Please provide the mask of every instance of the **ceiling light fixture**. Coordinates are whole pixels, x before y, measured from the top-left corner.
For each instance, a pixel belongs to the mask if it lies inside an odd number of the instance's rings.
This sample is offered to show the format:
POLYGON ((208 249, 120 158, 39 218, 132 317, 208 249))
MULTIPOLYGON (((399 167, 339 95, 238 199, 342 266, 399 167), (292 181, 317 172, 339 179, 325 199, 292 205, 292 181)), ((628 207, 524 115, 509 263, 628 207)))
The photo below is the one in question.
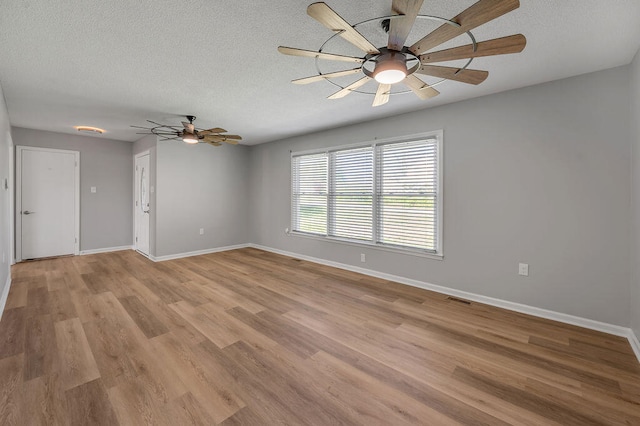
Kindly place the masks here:
POLYGON ((189 132, 185 130, 183 133, 182 138, 183 142, 191 144, 196 144, 200 141, 199 140, 198 136, 193 133, 189 132))
POLYGON ((388 53, 383 54, 378 57, 373 74, 374 79, 379 83, 384 84, 395 84, 405 79, 408 73, 405 55, 400 52, 389 51, 388 53))
POLYGON ((293 80, 293 84, 306 84, 323 81, 341 88, 327 99, 340 99, 354 92, 375 95, 372 105, 376 107, 388 103, 390 95, 412 92, 423 100, 433 98, 441 93, 433 87, 449 80, 476 85, 482 83, 489 75, 488 71, 467 68, 474 58, 497 55, 519 53, 525 48, 526 38, 520 34, 479 42, 470 31, 518 8, 521 3, 517 0, 479 0, 452 19, 420 14, 424 0, 391 0, 392 15, 368 19, 352 25, 322 1, 311 3, 307 9, 307 14, 333 33, 320 47, 317 51, 281 46, 277 50, 284 55, 315 58, 317 75, 293 80), (437 27, 412 44, 407 42, 417 19, 432 21, 437 27), (374 44, 363 35, 362 29, 373 35, 379 32, 366 27, 379 24, 388 35, 386 43, 374 44), (324 73, 320 65, 326 61, 348 62, 358 64, 354 69, 335 69, 324 73), (331 41, 339 38, 345 40, 363 53, 354 55, 341 53, 344 47, 332 54, 332 47, 344 46, 331 41), (442 50, 433 50, 466 34, 471 44, 447 46, 442 50), (332 80, 359 74, 359 78, 346 85, 332 80), (459 60, 467 61, 449 66, 431 65, 435 63, 459 60), (373 79, 378 87, 374 90, 364 88, 373 79), (396 83, 402 83, 408 90, 396 87, 396 83), (425 81, 422 76, 426 76, 430 81, 425 81))
POLYGON ((102 134, 106 131, 100 128, 88 126, 76 126, 74 127, 77 131, 81 132, 94 133, 102 134))
POLYGON ((189 144, 207 143, 214 146, 221 146, 223 142, 232 145, 237 145, 242 138, 242 136, 226 134, 227 130, 219 127, 208 129, 197 128, 193 123, 197 118, 192 115, 185 116, 188 121, 182 121, 180 126, 174 125, 164 124, 149 120, 146 121, 151 123, 154 127, 130 126, 135 128, 144 130, 144 132, 138 132, 138 134, 143 134, 147 135, 152 134, 158 136, 160 141, 171 140, 182 141, 189 144))

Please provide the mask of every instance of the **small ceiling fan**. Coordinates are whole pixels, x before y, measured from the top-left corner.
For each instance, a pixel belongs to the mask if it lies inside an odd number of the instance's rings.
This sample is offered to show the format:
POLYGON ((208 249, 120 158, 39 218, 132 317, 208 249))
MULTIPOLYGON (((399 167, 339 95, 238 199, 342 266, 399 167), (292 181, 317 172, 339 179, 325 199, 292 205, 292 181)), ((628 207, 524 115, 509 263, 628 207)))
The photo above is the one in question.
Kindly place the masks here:
POLYGON ((382 27, 388 32, 388 41, 385 47, 376 47, 356 29, 358 24, 352 26, 324 2, 313 3, 307 7, 307 14, 366 54, 362 57, 348 56, 323 52, 322 48, 314 51, 283 46, 277 47, 281 54, 360 64, 356 68, 323 74, 318 69, 319 75, 293 80, 293 84, 306 84, 350 75, 365 74, 362 78, 344 87, 337 84, 342 89, 327 98, 339 99, 357 90, 373 79, 379 83, 372 106, 382 105, 388 102, 392 85, 401 82, 423 100, 437 96, 439 92, 415 74, 419 74, 441 78, 437 84, 447 79, 476 85, 488 78, 488 71, 467 69, 473 58, 522 52, 526 44, 526 38, 521 34, 514 35, 481 42, 477 42, 471 30, 518 8, 520 0, 480 0, 450 20, 433 16, 419 15, 423 0, 392 0, 391 15, 385 18, 380 18, 382 27), (425 18, 443 22, 439 27, 410 46, 404 46, 417 18, 425 18), (435 51, 433 49, 465 33, 471 38, 471 44, 435 51), (466 65, 459 67, 451 67, 430 65, 434 63, 452 61, 468 58, 466 65))
POLYGON ((162 124, 149 120, 146 121, 156 126, 148 128, 139 126, 130 126, 135 128, 147 130, 149 132, 140 132, 136 134, 154 134, 162 138, 161 140, 181 140, 186 143, 192 144, 201 143, 207 143, 214 146, 221 146, 222 142, 229 144, 235 145, 243 138, 238 135, 232 135, 222 134, 228 131, 221 128, 201 129, 195 127, 193 123, 197 118, 192 115, 186 115, 188 122, 182 121, 182 127, 162 124))

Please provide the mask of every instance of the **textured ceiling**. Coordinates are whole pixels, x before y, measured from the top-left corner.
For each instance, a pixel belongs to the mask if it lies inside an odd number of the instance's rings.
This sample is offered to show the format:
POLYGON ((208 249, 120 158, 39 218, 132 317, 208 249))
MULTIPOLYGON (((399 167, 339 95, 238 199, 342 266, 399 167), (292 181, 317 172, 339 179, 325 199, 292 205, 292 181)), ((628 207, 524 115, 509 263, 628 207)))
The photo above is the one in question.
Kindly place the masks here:
MULTIPOLYGON (((338 88, 325 81, 305 86, 291 85, 290 80, 317 74, 314 59, 280 55, 276 47, 282 45, 316 50, 333 34, 306 14, 307 2, 288 0, 269 1, 205 0, 130 0, 126 1, 16 0, 2 2, 0 21, 0 78, 13 126, 73 133, 75 124, 106 128, 105 138, 133 141, 141 137, 128 125, 146 125, 145 119, 178 124, 186 113, 196 115, 198 127, 221 126, 244 137, 243 143, 253 144, 397 114, 630 63, 640 44, 640 0, 521 0, 521 8, 472 31, 479 41, 520 33, 527 37, 528 45, 522 54, 475 59, 470 68, 489 70, 489 78, 478 87, 449 81, 437 86, 442 95, 424 102, 411 93, 394 95, 388 104, 372 109, 373 96, 355 93, 340 100, 325 99, 338 88)), ((325 1, 351 24, 389 14, 390 0, 325 1)), ((475 0, 425 0, 421 14, 451 18, 473 4, 475 0)), ((386 44, 377 24, 358 27, 377 45, 386 44)), ((435 26, 424 18, 418 21, 409 38, 415 41, 435 26)), ((338 37, 328 43, 326 51, 347 54, 356 53, 338 37)), ((340 64, 320 62, 323 73, 340 64)), ((335 81, 345 85, 356 79, 347 77, 335 81)), ((455 40, 456 44, 467 44, 463 37, 455 40)))

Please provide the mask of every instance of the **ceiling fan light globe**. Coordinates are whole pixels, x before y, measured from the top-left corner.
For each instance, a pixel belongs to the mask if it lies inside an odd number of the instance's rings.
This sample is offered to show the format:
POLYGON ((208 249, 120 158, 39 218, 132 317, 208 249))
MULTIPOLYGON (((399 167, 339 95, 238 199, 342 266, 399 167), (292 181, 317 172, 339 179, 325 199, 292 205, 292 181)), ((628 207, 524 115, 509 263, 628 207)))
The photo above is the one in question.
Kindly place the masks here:
POLYGON ((185 132, 182 138, 183 142, 191 144, 196 144, 199 142, 199 138, 194 134, 185 132))
POLYGON ((382 55, 375 67, 373 74, 374 79, 381 84, 395 84, 405 79, 408 73, 405 56, 398 53, 392 53, 390 54, 382 55))
POLYGON ((375 74, 375 79, 378 83, 385 84, 394 84, 400 82, 406 78, 406 73, 401 70, 395 70, 391 69, 389 70, 385 70, 375 74))

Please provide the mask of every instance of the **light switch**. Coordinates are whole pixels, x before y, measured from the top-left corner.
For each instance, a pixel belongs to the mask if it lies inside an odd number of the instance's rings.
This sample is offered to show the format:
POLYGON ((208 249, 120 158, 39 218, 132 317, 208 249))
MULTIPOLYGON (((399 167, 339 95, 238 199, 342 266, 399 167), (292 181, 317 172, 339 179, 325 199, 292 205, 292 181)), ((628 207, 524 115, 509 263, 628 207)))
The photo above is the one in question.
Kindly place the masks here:
POLYGON ((519 275, 524 276, 528 276, 529 274, 529 265, 525 263, 520 263, 519 266, 519 275))

